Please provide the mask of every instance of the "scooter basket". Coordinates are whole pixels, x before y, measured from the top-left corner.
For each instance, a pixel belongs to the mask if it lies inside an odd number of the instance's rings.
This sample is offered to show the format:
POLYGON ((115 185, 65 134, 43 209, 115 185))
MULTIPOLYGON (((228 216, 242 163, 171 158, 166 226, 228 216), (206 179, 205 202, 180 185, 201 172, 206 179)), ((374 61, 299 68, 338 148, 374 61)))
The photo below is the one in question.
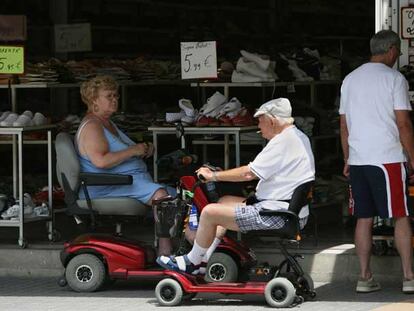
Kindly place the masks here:
POLYGON ((180 235, 183 229, 183 225, 187 210, 185 202, 178 198, 173 199, 165 200, 156 204, 153 206, 154 210, 155 225, 156 233, 157 237, 166 238, 172 238, 176 237, 180 235))

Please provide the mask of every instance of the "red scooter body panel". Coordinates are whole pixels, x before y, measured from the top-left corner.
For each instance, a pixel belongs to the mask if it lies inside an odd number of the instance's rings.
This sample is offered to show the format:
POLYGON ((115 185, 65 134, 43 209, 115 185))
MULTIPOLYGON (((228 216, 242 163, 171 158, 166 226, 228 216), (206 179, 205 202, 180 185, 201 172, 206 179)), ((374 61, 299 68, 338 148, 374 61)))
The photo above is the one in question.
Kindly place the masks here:
POLYGON ((104 259, 108 268, 108 272, 110 275, 115 274, 120 275, 125 274, 125 278, 127 275, 127 271, 134 270, 144 270, 148 264, 153 264, 153 255, 148 253, 151 252, 150 248, 142 246, 139 242, 132 241, 108 235, 85 234, 78 237, 70 243, 65 243, 64 253, 69 254, 88 253, 96 253, 101 255, 104 259), (148 258, 152 259, 152 262, 148 262, 148 258))
POLYGON ((194 276, 189 274, 185 274, 179 273, 174 271, 166 270, 165 275, 172 278, 176 280, 180 283, 183 288, 185 292, 190 293, 213 293, 236 294, 264 294, 264 291, 267 284, 266 282, 253 282, 231 283, 209 283, 205 282, 203 278, 194 276))

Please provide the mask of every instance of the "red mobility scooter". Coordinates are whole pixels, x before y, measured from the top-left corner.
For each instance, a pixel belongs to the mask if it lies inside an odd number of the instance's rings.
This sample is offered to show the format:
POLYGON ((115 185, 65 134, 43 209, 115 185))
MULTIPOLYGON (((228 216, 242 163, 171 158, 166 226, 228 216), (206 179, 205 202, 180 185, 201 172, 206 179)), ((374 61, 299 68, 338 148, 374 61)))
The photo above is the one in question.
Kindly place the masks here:
MULTIPOLYGON (((147 279, 160 280, 168 276, 161 267, 156 264, 156 252, 152 246, 141 242, 135 241, 112 235, 91 233, 81 235, 70 242, 64 244, 64 248, 61 252, 61 261, 65 269, 64 275, 59 280, 59 286, 68 286, 72 289, 79 292, 90 292, 102 289, 104 285, 118 279, 147 279)), ((194 176, 185 176, 180 179, 177 197, 159 200, 154 205, 156 212, 156 234, 160 237, 180 237, 183 242, 183 229, 186 225, 186 219, 193 204, 201 211, 208 201, 194 176)), ((256 263, 256 258, 254 252, 242 243, 226 236, 211 258, 206 269, 206 282, 235 282, 243 278, 256 263)))
POLYGON ((168 277, 159 282, 155 290, 155 294, 158 301, 161 305, 168 306, 175 306, 180 304, 185 297, 193 297, 198 293, 206 292, 213 293, 236 294, 264 294, 267 303, 272 307, 280 308, 289 306, 300 303, 306 300, 312 299, 316 296, 313 281, 309 275, 304 272, 296 259, 299 255, 291 255, 287 250, 284 244, 287 240, 300 241, 300 230, 298 214, 301 208, 309 203, 313 182, 307 182, 296 188, 290 201, 288 210, 284 211, 275 211, 267 210, 259 212, 261 215, 285 217, 286 223, 283 228, 275 230, 266 230, 266 232, 270 232, 280 238, 280 249, 285 258, 279 265, 266 267, 267 268, 259 267, 252 269, 251 279, 235 282, 223 283, 212 283, 206 282, 204 278, 184 273, 180 273, 166 270, 165 273, 168 277))

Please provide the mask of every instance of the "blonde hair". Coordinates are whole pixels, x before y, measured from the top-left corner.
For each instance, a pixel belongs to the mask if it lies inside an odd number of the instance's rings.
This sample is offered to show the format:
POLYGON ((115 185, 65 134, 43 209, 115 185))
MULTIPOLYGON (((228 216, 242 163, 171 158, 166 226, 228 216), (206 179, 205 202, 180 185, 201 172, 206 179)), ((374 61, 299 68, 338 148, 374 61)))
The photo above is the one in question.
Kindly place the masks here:
POLYGON ((111 76, 107 75, 100 75, 102 76, 97 76, 93 78, 82 83, 80 87, 80 92, 82 100, 87 106, 89 110, 93 104, 93 102, 97 99, 99 90, 103 90, 116 91, 118 90, 118 84, 111 76))

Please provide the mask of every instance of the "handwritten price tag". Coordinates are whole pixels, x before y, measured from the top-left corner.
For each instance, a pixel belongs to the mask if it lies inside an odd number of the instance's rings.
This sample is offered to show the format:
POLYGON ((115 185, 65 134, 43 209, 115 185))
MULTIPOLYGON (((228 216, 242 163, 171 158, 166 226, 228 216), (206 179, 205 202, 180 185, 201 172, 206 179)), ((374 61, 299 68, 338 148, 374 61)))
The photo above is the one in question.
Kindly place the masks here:
POLYGON ((409 39, 414 38, 414 7, 403 7, 405 8, 401 8, 401 34, 402 38, 407 39, 409 39))
POLYGON ((217 78, 217 66, 216 43, 215 41, 207 41, 205 42, 181 42, 181 73, 182 79, 210 78, 217 78))
POLYGON ((91 35, 91 27, 89 23, 81 23, 79 24, 59 24, 55 25, 55 48, 56 52, 69 52, 90 51, 92 50, 91 35))
POLYGON ((24 46, 6 46, 0 45, 0 74, 24 74, 24 46))

